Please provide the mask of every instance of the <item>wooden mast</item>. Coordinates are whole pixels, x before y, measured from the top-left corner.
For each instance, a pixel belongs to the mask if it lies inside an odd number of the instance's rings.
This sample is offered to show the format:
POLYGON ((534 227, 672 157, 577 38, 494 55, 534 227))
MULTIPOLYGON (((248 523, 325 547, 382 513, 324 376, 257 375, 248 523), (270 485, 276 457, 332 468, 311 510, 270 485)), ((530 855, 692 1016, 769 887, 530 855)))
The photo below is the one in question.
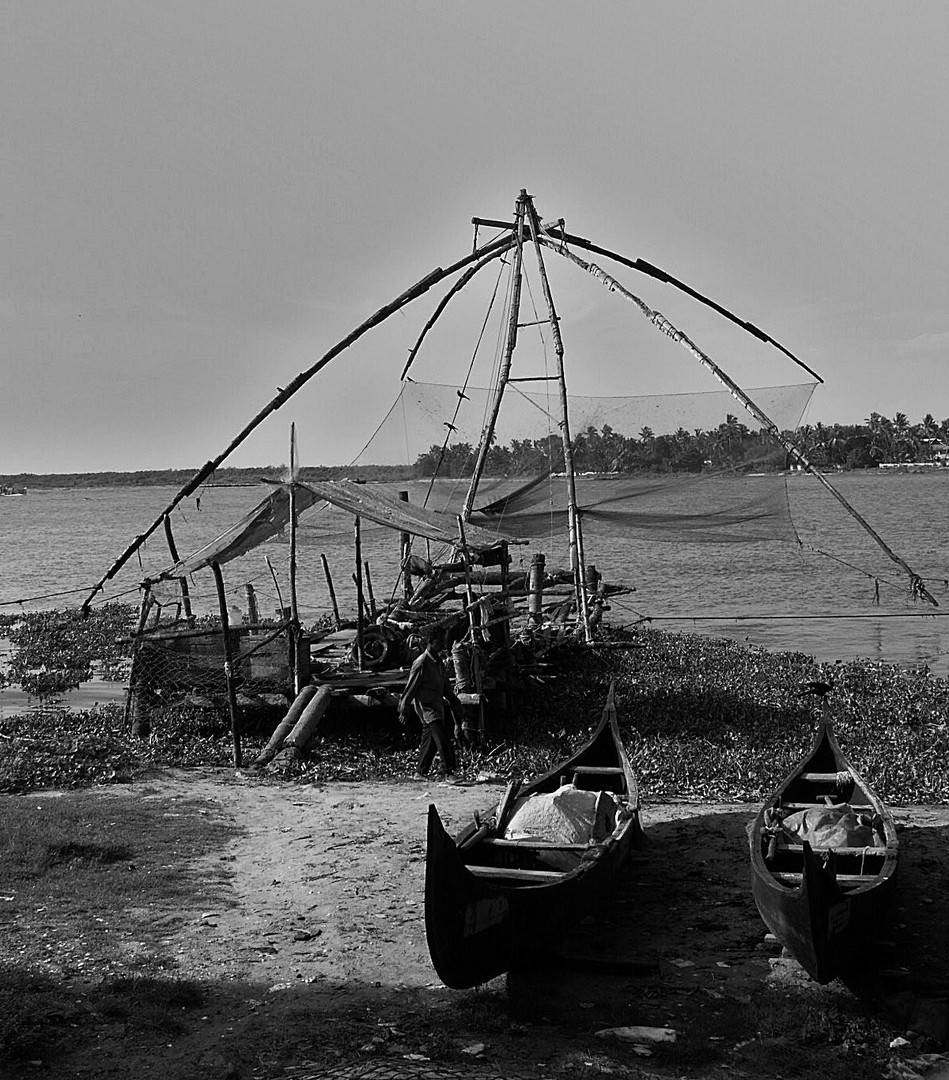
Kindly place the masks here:
POLYGON ((290 625, 289 630, 291 671, 293 680, 294 696, 298 695, 301 689, 299 649, 300 651, 300 631, 297 590, 297 473, 295 424, 291 422, 290 429, 289 470, 289 521, 290 533, 288 571, 288 577, 290 597, 290 625))
POLYGON ((526 201, 532 236, 555 348, 555 361, 560 407, 560 418, 559 423, 563 448, 567 488, 570 565, 574 577, 579 617, 582 622, 584 639, 588 642, 592 639, 586 593, 586 571, 580 519, 577 507, 575 473, 568 414, 568 406, 564 367, 564 348, 557 315, 551 291, 538 235, 540 231, 536 208, 528 195, 526 201))
POLYGON ((487 455, 494 437, 494 433, 503 395, 509 376, 513 354, 516 344, 522 280, 524 224, 526 209, 529 197, 523 188, 516 203, 514 231, 516 238, 515 247, 513 287, 505 350, 498 378, 498 383, 490 416, 483 430, 475 466, 461 515, 463 521, 469 521, 477 491, 484 469, 487 455))

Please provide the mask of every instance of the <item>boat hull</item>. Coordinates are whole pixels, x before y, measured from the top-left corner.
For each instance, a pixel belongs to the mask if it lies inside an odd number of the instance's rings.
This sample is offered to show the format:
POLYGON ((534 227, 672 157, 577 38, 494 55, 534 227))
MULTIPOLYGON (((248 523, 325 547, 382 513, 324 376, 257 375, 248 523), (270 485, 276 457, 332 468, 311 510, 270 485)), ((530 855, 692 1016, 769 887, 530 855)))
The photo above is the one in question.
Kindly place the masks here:
POLYGON ((892 913, 898 865, 898 841, 892 815, 843 754, 828 724, 823 724, 810 753, 779 787, 772 798, 762 807, 749 830, 753 895, 760 915, 773 935, 816 982, 826 983, 838 977, 846 981, 862 978, 873 965, 874 943, 882 937, 892 913), (778 837, 774 823, 784 814, 806 811, 810 805, 817 810, 850 808, 872 824, 878 846, 814 848, 805 838, 798 846, 778 837), (829 792, 832 774, 837 774, 833 793, 829 792))
POLYGON ((499 833, 497 820, 482 826, 477 820, 453 838, 446 831, 435 806, 429 807, 425 893, 426 934, 434 968, 445 985, 458 989, 474 987, 518 967, 535 966, 556 953, 570 927, 601 900, 632 849, 642 841, 636 784, 620 741, 614 713, 612 719, 605 716, 593 738, 577 754, 522 790, 523 795, 557 790, 561 779, 586 766, 600 783, 607 779, 613 786, 607 790, 626 799, 626 816, 609 837, 576 854, 576 865, 564 872, 530 869, 563 852, 550 845, 519 841, 500 850, 486 848, 499 833), (521 881, 517 867, 527 870, 521 881))

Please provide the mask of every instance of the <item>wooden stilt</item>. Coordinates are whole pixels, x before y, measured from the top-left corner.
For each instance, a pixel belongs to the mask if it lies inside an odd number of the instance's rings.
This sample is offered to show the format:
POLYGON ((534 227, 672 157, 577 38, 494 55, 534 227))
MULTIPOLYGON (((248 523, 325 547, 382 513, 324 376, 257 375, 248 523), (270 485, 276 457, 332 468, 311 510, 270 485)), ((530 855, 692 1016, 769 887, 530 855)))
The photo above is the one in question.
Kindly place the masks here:
POLYGON ((133 640, 129 691, 126 700, 125 725, 131 734, 140 738, 147 738, 150 732, 150 720, 148 704, 146 698, 146 679, 142 670, 141 643, 152 601, 150 589, 147 584, 144 588, 140 611, 137 632, 133 640))
POLYGON ((327 559, 322 552, 320 557, 329 594, 334 618, 335 630, 340 630, 342 625, 337 599, 334 586, 327 559))
POLYGON ((234 768, 240 768, 242 759, 239 725, 239 713, 234 682, 233 656, 231 646, 229 621, 224 581, 220 566, 217 562, 212 562, 211 567, 217 591, 222 629, 225 679, 232 738, 234 768))
POLYGON ((531 625, 537 626, 543 622, 543 593, 545 573, 545 554, 536 552, 532 557, 529 574, 529 621, 531 625))
POLYGON ((255 590, 252 583, 245 583, 245 592, 248 608, 248 622, 253 625, 259 624, 260 618, 258 605, 255 590))
POLYGON ((368 618, 374 622, 376 617, 377 611, 373 589, 369 562, 365 561, 363 565, 366 585, 366 592, 368 599, 368 618))
POLYGON ((361 550, 361 523, 358 514, 354 520, 354 537, 356 570, 355 579, 357 594, 357 620, 356 655, 358 670, 364 670, 364 622, 362 569, 361 550))
MULTIPOLYGON (((412 577, 406 566, 407 561, 411 553, 412 535, 406 532, 400 532, 400 564, 402 568, 403 582, 403 595, 406 602, 411 599, 413 588, 412 577)), ((409 494, 408 490, 403 490, 398 493, 400 501, 409 502, 409 494)))

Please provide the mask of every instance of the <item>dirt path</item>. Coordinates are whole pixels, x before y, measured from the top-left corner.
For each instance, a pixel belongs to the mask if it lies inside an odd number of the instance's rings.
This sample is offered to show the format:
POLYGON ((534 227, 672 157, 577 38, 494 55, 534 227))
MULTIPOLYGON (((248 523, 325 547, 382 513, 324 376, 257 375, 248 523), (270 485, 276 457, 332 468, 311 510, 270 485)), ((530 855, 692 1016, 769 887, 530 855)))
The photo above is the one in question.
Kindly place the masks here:
MULTIPOLYGON (((481 991, 451 992, 438 982, 428 956, 423 923, 424 832, 427 807, 434 801, 452 831, 499 799, 502 784, 449 787, 402 782, 304 786, 236 775, 228 769, 174 772, 129 786, 100 789, 103 799, 153 801, 157 812, 175 814, 194 798, 211 804, 243 830, 225 849, 189 868, 201 884, 187 910, 136 911, 141 932, 124 943, 128 953, 155 951, 173 960, 178 976, 203 980, 211 989, 202 1010, 183 1018, 183 1031, 160 1041, 116 1026, 46 1075, 65 1078, 164 1080, 299 1080, 320 1076, 558 1076, 595 1071, 635 1076, 630 1049, 606 1046, 593 1035, 602 1028, 634 1024, 675 1028, 694 1056, 674 1062, 675 1076, 734 1076, 711 1063, 723 1045, 739 1045, 751 1033, 734 1031, 734 1017, 771 986, 808 985, 798 969, 768 945, 749 890, 745 828, 755 809, 749 805, 657 804, 642 810, 648 846, 620 882, 609 906, 579 927, 568 949, 575 959, 554 970, 497 981, 481 991)), ((892 1022, 910 1024, 923 994, 938 1004, 949 969, 949 808, 897 809, 902 839, 900 910, 892 950, 892 1022)), ((815 999, 847 993, 838 985, 825 990, 809 984, 815 999)), ((949 1020, 944 1003, 932 1013, 932 1025, 949 1020)))

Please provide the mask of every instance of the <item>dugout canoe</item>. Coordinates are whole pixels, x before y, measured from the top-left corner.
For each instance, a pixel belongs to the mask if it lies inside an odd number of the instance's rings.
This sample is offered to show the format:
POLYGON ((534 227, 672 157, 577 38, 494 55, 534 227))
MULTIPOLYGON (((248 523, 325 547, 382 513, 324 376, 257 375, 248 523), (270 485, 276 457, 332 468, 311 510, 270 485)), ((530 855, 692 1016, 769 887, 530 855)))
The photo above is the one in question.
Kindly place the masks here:
POLYGON ((899 845, 892 813, 853 766, 840 747, 828 719, 821 723, 812 747, 758 813, 749 831, 753 895, 760 915, 774 936, 816 981, 824 984, 835 978, 857 977, 873 966, 874 946, 890 917, 895 890, 899 845))
POLYGON ((612 685, 599 723, 591 738, 572 756, 525 786, 513 781, 492 813, 476 816, 454 839, 448 834, 434 805, 429 806, 425 884, 425 925, 431 960, 440 979, 449 987, 460 989, 474 987, 517 967, 529 966, 554 954, 568 929, 603 896, 630 853, 642 840, 637 782, 620 736, 612 685), (555 794, 580 803, 595 803, 597 820, 587 841, 566 843, 562 839, 508 838, 519 813, 531 797, 555 794), (576 792, 593 793, 593 799, 576 792))

